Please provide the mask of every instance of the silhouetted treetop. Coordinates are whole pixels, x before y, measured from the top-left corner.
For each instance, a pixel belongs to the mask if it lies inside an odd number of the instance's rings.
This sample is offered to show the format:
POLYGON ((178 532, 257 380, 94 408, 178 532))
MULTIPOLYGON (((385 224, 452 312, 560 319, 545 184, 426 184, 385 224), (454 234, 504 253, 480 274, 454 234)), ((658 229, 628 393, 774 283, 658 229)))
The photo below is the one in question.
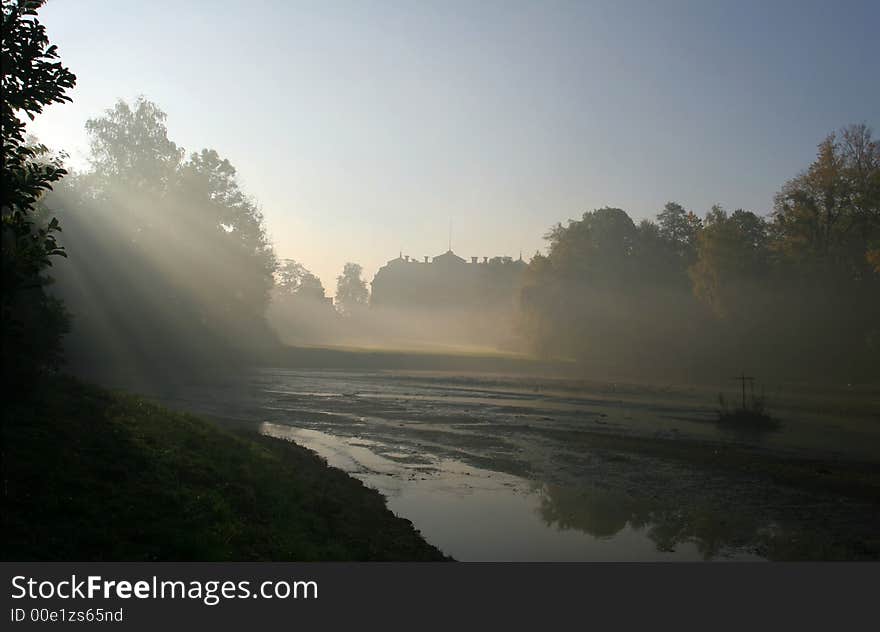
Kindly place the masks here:
POLYGON ((325 290, 319 278, 298 262, 288 259, 280 265, 276 274, 276 287, 282 295, 288 295, 321 300, 325 299, 325 290))
POLYGON ((678 256, 690 262, 693 258, 695 250, 697 236, 702 224, 701 220, 693 213, 685 210, 680 204, 673 202, 668 202, 657 216, 660 236, 670 244, 678 256))
POLYGON ((359 309, 366 306, 369 298, 369 292, 365 281, 361 278, 362 272, 362 266, 356 263, 349 262, 344 265, 343 273, 337 277, 336 306, 343 315, 350 315, 359 309))
POLYGON ((632 264, 636 239, 636 227, 632 220, 622 209, 607 207, 584 213, 580 221, 570 220, 567 226, 557 224, 546 236, 549 242, 548 257, 550 264, 557 273, 565 277, 596 282, 611 282, 629 276, 633 270, 632 264))

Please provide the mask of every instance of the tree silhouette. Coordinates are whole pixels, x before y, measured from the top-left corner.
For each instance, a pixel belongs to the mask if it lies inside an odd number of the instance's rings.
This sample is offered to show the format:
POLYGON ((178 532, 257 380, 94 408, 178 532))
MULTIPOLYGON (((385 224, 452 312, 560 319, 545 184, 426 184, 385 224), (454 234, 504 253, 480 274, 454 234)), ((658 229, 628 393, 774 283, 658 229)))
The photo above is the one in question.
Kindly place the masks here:
POLYGON ((680 204, 673 202, 668 202, 657 216, 660 236, 670 245, 675 253, 687 264, 692 263, 695 257, 696 243, 697 236, 703 223, 694 213, 686 211, 680 204))
POLYGON ((528 266, 520 296, 520 329, 536 352, 573 358, 600 368, 612 364, 628 370, 669 367, 671 362, 693 369, 758 366, 800 375, 836 373, 849 379, 876 378, 880 345, 880 145, 865 125, 854 125, 826 137, 808 168, 782 186, 769 218, 741 208, 729 213, 716 204, 702 221, 677 202, 668 202, 653 221, 643 220, 637 226, 622 209, 605 208, 582 214, 582 219, 554 226, 546 236, 549 242, 547 255, 537 255, 528 266))
POLYGON ((276 287, 282 295, 290 295, 305 298, 325 300, 325 290, 319 278, 309 271, 301 264, 288 258, 278 269, 276 287))
POLYGON ((57 284, 75 315, 73 341, 83 362, 93 362, 97 354, 159 370, 162 365, 224 361, 246 358, 250 353, 273 343, 264 319, 277 262, 258 205, 239 188, 234 166, 212 149, 204 149, 184 159, 184 151, 168 137, 164 112, 155 104, 142 97, 131 104, 121 101, 86 125, 91 145, 90 170, 67 181, 55 202, 64 209, 67 241, 89 256, 79 257, 74 270, 57 284))
POLYGON ((336 304, 339 311, 345 316, 351 316, 360 309, 366 306, 369 298, 369 292, 366 286, 366 282, 361 278, 362 272, 362 266, 356 263, 347 262, 344 266, 342 274, 337 277, 336 304))
POLYGON ((49 104, 70 101, 67 91, 75 85, 76 77, 58 61, 57 47, 49 42, 45 29, 36 17, 42 1, 4 0, 2 6, 2 82, 3 98, 0 102, 3 136, 3 159, 0 171, 0 189, 2 193, 2 272, 3 374, 6 385, 41 367, 57 365, 60 352, 60 337, 66 328, 66 318, 59 302, 46 294, 45 287, 50 280, 44 273, 53 256, 67 256, 56 238, 61 229, 57 219, 37 217, 40 198, 66 174, 58 159, 49 158, 45 146, 26 143, 24 116, 32 120, 49 104))
POLYGON ((721 206, 717 205, 707 214, 703 229, 699 235, 697 246, 697 260, 691 271, 695 294, 715 311, 721 317, 738 307, 748 309, 748 301, 744 296, 736 297, 744 284, 759 282, 762 276, 768 273, 767 225, 764 220, 753 213, 739 209, 729 215, 721 206))
POLYGON ((871 264, 871 252, 880 246, 880 142, 873 139, 871 129, 864 125, 853 125, 825 138, 818 148, 816 159, 805 171, 786 183, 776 197, 774 214, 776 242, 779 250, 791 261, 804 266, 828 265, 844 269, 848 275, 862 275, 871 264))

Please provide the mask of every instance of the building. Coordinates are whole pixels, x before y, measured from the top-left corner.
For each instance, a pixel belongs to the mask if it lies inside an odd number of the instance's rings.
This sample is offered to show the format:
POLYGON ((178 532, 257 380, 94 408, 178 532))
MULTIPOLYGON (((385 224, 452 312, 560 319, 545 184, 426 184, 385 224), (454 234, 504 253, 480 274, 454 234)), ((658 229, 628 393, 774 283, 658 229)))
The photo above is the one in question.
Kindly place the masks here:
POLYGON ((521 257, 516 260, 510 257, 471 257, 469 262, 450 250, 433 258, 425 257, 421 260, 401 254, 378 270, 372 282, 371 304, 375 307, 442 310, 443 309, 508 307, 513 305, 526 264, 521 257))

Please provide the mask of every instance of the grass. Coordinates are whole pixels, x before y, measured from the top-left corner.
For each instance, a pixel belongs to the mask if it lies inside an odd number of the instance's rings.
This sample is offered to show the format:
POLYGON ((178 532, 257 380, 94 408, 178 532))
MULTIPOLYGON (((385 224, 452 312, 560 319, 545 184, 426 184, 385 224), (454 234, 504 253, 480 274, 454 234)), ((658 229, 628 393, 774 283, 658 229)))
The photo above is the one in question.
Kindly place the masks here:
POLYGON ((3 533, 0 560, 152 561, 289 560, 448 560, 421 537, 409 521, 392 515, 381 495, 299 446, 246 431, 231 431, 190 415, 174 413, 135 396, 110 392, 66 377, 47 378, 32 397, 16 403, 4 402, 3 444, 3 533))

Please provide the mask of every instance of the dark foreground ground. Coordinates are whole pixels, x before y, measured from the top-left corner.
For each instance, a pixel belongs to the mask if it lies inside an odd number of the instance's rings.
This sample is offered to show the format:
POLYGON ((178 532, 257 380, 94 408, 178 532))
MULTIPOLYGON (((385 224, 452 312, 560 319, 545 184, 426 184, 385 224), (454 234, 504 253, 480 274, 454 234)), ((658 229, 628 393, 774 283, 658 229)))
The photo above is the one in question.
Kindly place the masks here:
POLYGON ((2 435, 3 501, 0 557, 4 560, 162 560, 443 560, 443 553, 423 540, 410 521, 394 516, 379 493, 332 467, 315 454, 294 444, 249 432, 223 429, 191 415, 171 412, 137 397, 114 393, 67 378, 48 379, 26 402, 4 402, 2 435))

